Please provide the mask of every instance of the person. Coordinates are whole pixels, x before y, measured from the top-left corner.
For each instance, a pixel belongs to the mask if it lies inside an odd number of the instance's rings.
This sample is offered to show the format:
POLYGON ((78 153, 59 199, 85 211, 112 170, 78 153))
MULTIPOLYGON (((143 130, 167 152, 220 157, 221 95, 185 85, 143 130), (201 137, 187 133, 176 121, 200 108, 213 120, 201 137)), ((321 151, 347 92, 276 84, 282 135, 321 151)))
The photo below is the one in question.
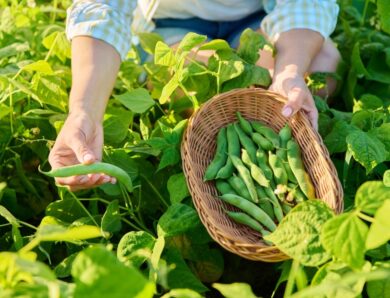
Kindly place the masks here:
MULTIPOLYGON (((208 38, 223 38, 230 42, 232 46, 237 46, 238 38, 243 30, 248 27, 261 31, 274 45, 276 49, 275 59, 267 52, 262 52, 258 65, 267 67, 272 75, 272 83, 269 89, 286 96, 288 100, 282 110, 283 116, 290 117, 301 109, 306 113, 313 127, 317 129, 318 112, 304 78, 307 73, 318 71, 325 72, 335 72, 340 57, 339 53, 329 38, 335 27, 339 8, 335 0, 179 0, 144 0, 140 1, 132 0, 75 0, 68 10, 66 29, 67 35, 72 44, 72 85, 69 98, 69 111, 68 116, 49 154, 49 162, 53 169, 80 163, 89 164, 102 159, 103 137, 102 121, 106 106, 114 85, 121 61, 124 60, 132 42, 137 43, 136 32, 153 30, 163 36, 166 42, 175 47, 185 34, 191 31, 208 34, 208 38)), ((63 178, 57 178, 56 182, 74 191, 99 185, 105 183, 116 183, 115 178, 102 174, 92 174, 63 178)), ((201 55, 211 55, 202 51, 201 55)), ((208 59, 200 56, 199 59, 208 59)))

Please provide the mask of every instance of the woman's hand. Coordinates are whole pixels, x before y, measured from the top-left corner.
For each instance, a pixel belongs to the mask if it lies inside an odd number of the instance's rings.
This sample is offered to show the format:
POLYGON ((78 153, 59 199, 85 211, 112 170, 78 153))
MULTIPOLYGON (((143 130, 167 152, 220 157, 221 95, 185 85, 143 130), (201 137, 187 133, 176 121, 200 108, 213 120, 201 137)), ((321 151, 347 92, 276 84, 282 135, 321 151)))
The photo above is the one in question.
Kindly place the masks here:
POLYGON ((286 97, 288 101, 285 105, 282 110, 282 114, 286 117, 290 117, 294 114, 301 109, 306 113, 313 127, 318 131, 318 112, 315 105, 313 97, 307 86, 303 76, 300 75, 293 71, 286 70, 274 75, 273 82, 269 89, 278 93, 286 97))
MULTIPOLYGON (((81 163, 86 164, 90 164, 101 160, 103 144, 103 130, 100 122, 93 121, 87 113, 83 112, 70 113, 63 126, 49 155, 49 162, 53 169, 61 167, 73 165, 81 163)), ((91 174, 89 175, 75 176, 63 178, 56 178, 56 183, 63 186, 67 186, 72 191, 94 187, 108 182, 115 183, 115 178, 102 174, 91 174)))

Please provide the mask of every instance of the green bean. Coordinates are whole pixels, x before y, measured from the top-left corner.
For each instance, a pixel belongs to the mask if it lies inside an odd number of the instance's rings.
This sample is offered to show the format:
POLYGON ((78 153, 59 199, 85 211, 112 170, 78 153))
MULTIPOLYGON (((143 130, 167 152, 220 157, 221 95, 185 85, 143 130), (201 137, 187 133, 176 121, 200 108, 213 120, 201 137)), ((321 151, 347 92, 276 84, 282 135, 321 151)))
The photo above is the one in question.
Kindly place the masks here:
POLYGON ((252 161, 252 162, 256 162, 256 152, 257 148, 253 141, 245 133, 237 123, 236 123, 234 127, 235 127, 237 134, 239 137, 240 142, 243 148, 246 149, 252 161))
POLYGON ((291 139, 292 135, 292 133, 291 129, 287 123, 286 124, 279 132, 280 142, 281 147, 283 148, 287 148, 287 142, 291 139))
POLYGON ((283 213, 282 208, 280 204, 278 199, 276 197, 271 188, 266 188, 264 189, 267 196, 270 200, 273 206, 275 216, 279 223, 283 218, 283 213))
POLYGON ((256 153, 256 156, 257 164, 261 169, 263 172, 265 176, 269 181, 272 188, 276 187, 275 186, 273 182, 273 173, 271 168, 269 167, 267 159, 269 159, 268 158, 263 150, 259 148, 256 153))
POLYGON ((229 217, 230 217, 235 221, 238 223, 243 224, 251 228, 256 231, 260 232, 261 235, 264 236, 269 234, 269 231, 265 230, 261 224, 257 221, 245 213, 241 212, 236 212, 226 211, 229 217))
POLYGON ((235 156, 231 155, 229 156, 232 161, 234 166, 237 170, 240 176, 243 180, 250 194, 251 200, 256 203, 258 202, 257 194, 256 191, 255 186, 251 177, 250 171, 248 170, 242 162, 240 158, 239 158, 235 156))
POLYGON ((226 128, 222 127, 218 133, 217 138, 217 146, 215 155, 213 159, 210 163, 205 172, 204 177, 204 181, 206 181, 211 180, 215 178, 219 170, 225 165, 227 158, 227 149, 226 128))
POLYGON ((251 124, 254 130, 266 137, 269 141, 271 141, 274 147, 276 148, 280 147, 279 140, 279 135, 272 129, 264 124, 261 123, 256 121, 252 121, 251 124))
POLYGON ((252 127, 249 121, 242 117, 241 113, 237 111, 236 114, 239 121, 239 123, 242 129, 246 134, 250 136, 252 132, 253 132, 252 127))
POLYGON ((256 186, 257 196, 258 194, 259 199, 259 203, 258 203, 261 209, 267 213, 270 217, 270 218, 274 220, 275 218, 274 209, 273 211, 273 206, 270 199, 267 196, 264 190, 261 186, 256 186))
MULTIPOLYGON (((220 194, 223 194, 221 195, 228 193, 237 194, 236 192, 229 183, 223 180, 218 179, 217 181, 216 179, 216 187, 220 194)), ((249 193, 248 194, 249 196, 249 193)))
POLYGON ((292 139, 287 142, 287 150, 288 161, 292 171, 297 179, 298 184, 300 188, 307 198, 311 199, 315 197, 315 190, 309 176, 305 170, 302 160, 299 145, 292 139))
POLYGON ((297 181, 288 163, 287 156, 287 150, 282 148, 276 150, 276 154, 282 162, 284 168, 286 173, 287 173, 288 180, 294 183, 297 183, 297 181))
POLYGON ((257 147, 264 149, 262 150, 270 151, 274 149, 274 146, 272 142, 258 133, 252 133, 252 140, 259 146, 257 147))
POLYGON ((245 184, 243 180, 238 176, 234 175, 233 175, 227 179, 228 183, 238 195, 250 201, 251 199, 251 197, 246 185, 245 184))
POLYGON ((123 184, 129 192, 132 192, 133 188, 131 179, 127 173, 121 168, 117 166, 108 163, 100 162, 94 162, 96 163, 86 165, 82 164, 75 165, 58 168, 47 172, 39 170, 42 173, 50 177, 66 177, 96 173, 103 173, 116 178, 119 182, 123 184))
POLYGON ((255 164, 252 162, 247 151, 243 148, 242 151, 241 158, 244 164, 250 169, 250 173, 253 179, 254 180, 260 185, 265 187, 269 187, 270 185, 269 181, 265 176, 261 168, 260 168, 255 164))
MULTIPOLYGON (((226 136, 227 134, 227 146, 228 154, 234 155, 236 156, 240 156, 240 144, 239 139, 233 124, 229 124, 227 127, 226 136)), ((227 158, 226 163, 218 172, 216 176, 217 179, 226 179, 232 175, 234 171, 234 167, 230 158, 227 158)))
POLYGON ((278 184, 287 185, 288 181, 287 172, 286 174, 282 160, 276 155, 270 152, 269 153, 269 164, 271 168, 273 171, 275 183, 278 184))
POLYGON ((267 228, 271 231, 273 231, 276 229, 276 225, 273 221, 261 208, 257 206, 253 203, 249 201, 244 199, 239 196, 231 194, 226 194, 220 197, 222 200, 240 209, 258 221, 267 228))

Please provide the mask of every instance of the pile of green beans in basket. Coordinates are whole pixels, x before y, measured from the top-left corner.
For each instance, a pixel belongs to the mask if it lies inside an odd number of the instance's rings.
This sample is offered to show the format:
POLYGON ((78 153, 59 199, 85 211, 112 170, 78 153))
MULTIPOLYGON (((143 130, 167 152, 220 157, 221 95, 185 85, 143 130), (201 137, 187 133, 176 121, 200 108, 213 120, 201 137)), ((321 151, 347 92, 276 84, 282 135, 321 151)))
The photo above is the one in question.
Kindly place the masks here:
POLYGON ((246 225, 259 232, 264 236, 275 230, 277 225, 293 206, 304 200, 315 198, 315 192, 314 187, 304 167, 299 146, 292 136, 291 129, 287 124, 277 133, 272 129, 259 121, 248 121, 237 111, 238 121, 220 129, 217 135, 217 146, 215 155, 205 172, 204 181, 215 180, 215 184, 222 200, 238 208, 239 212, 226 210, 228 216, 238 223, 246 225))

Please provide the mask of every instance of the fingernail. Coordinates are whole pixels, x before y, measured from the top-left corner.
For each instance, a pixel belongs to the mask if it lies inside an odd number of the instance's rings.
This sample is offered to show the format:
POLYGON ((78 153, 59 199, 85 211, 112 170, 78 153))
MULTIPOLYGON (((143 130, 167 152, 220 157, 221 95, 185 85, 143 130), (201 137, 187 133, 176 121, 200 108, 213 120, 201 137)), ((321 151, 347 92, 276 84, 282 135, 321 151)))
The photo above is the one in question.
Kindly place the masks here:
POLYGON ((292 108, 287 106, 288 107, 284 107, 282 110, 282 115, 286 117, 287 117, 291 116, 293 111, 292 112, 292 108))
POLYGON ((117 182, 115 178, 112 178, 111 180, 111 184, 116 184, 116 182, 117 182))
POLYGON ((87 153, 89 154, 84 155, 83 160, 85 162, 89 161, 93 161, 94 159, 94 158, 91 154, 87 153))
POLYGON ((102 181, 104 183, 106 183, 110 181, 111 180, 110 177, 106 176, 105 175, 102 181))
POLYGON ((89 179, 89 177, 87 176, 81 176, 79 179, 79 183, 81 184, 86 183, 89 179))

